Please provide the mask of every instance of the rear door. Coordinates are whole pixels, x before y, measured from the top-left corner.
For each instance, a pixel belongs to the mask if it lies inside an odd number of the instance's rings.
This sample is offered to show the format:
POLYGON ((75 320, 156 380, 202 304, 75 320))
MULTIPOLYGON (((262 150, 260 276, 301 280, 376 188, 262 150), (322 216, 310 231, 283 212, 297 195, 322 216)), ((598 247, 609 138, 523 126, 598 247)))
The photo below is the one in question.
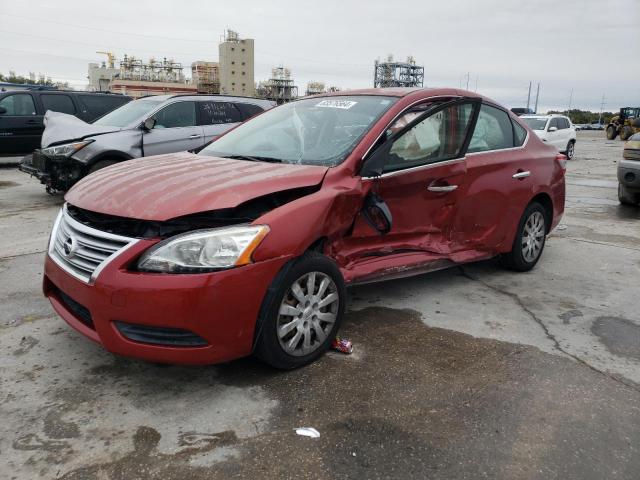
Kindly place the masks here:
POLYGON ((207 101, 201 101, 197 103, 199 111, 199 122, 203 129, 204 137, 204 143, 208 143, 239 123, 243 121, 243 116, 237 105, 231 102, 221 101, 209 100, 207 101))
POLYGON ((152 130, 143 134, 144 156, 157 155, 185 151, 200 147, 204 144, 203 128, 197 124, 196 101, 178 101, 164 107, 152 116, 156 119, 156 124, 152 130))
POLYGON ((63 113, 76 116, 78 111, 70 95, 59 93, 43 93, 40 95, 40 99, 45 115, 47 111, 51 111, 63 113))
POLYGON ((15 92, 2 97, 0 101, 0 106, 6 111, 0 115, 0 154, 10 155, 27 154, 39 147, 43 130, 42 113, 38 114, 34 97, 31 93, 23 92, 15 92))
POLYGON ((460 251, 474 251, 494 253, 509 237, 515 222, 517 223, 527 203, 531 197, 535 178, 544 162, 529 155, 525 148, 528 133, 503 109, 493 105, 483 104, 466 155, 467 174, 465 186, 460 192, 458 207, 452 227, 453 249, 460 251))

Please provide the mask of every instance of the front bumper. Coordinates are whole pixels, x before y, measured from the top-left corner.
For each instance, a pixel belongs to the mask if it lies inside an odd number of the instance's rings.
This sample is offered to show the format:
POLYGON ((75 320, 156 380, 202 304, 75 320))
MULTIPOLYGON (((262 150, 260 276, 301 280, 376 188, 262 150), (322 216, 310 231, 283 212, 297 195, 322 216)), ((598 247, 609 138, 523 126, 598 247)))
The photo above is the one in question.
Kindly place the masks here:
POLYGON ((72 157, 60 159, 49 158, 39 150, 35 150, 33 153, 24 157, 18 166, 19 170, 39 179, 42 184, 57 190, 67 190, 82 177, 85 166, 72 157))
POLYGON ((618 165, 617 174, 619 182, 627 188, 636 191, 640 191, 640 160, 632 160, 624 159, 619 161, 618 165))
POLYGON ((163 363, 182 364, 209 364, 223 362, 249 355, 252 351, 256 321, 266 291, 276 274, 288 259, 283 257, 252 264, 238 268, 205 274, 181 275, 144 273, 127 270, 140 254, 156 242, 144 240, 136 243, 116 257, 102 269, 93 284, 88 284, 68 274, 48 255, 45 262, 44 291, 56 312, 73 328, 115 354, 163 363), (165 328, 191 332, 205 341, 203 346, 173 346, 145 343, 125 337, 121 328, 122 323, 136 326, 165 328))

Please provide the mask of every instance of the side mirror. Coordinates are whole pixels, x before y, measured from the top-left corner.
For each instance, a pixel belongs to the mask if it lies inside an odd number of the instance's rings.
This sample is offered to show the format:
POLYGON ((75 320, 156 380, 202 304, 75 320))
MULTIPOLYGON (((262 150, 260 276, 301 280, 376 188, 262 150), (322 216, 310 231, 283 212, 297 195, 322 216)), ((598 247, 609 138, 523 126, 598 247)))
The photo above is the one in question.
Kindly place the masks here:
POLYGON ((152 117, 148 118, 143 122, 142 128, 147 131, 149 131, 153 129, 156 123, 156 119, 152 117))
POLYGON ((554 132, 558 130, 558 128, 556 127, 549 127, 548 130, 548 132, 554 132))
POLYGON ((392 225, 392 215, 388 206, 376 193, 369 193, 365 199, 363 208, 361 212, 368 224, 382 235, 386 235, 391 229, 392 225))
POLYGON ((5 107, 1 107, 0 105, 0 114, 6 114, 7 112, 6 108, 5 107))
POLYGON ((391 148, 393 144, 393 141, 387 141, 377 149, 369 158, 365 160, 364 164, 361 169, 360 174, 361 177, 378 177, 382 175, 384 168, 385 161, 389 157, 391 148))

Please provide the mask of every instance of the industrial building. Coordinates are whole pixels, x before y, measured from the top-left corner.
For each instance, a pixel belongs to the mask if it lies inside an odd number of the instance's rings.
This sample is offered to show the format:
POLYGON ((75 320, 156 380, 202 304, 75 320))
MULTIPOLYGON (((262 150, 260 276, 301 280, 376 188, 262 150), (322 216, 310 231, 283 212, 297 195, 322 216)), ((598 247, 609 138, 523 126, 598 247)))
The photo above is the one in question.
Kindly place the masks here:
POLYGON ((307 86, 305 94, 307 96, 312 95, 316 95, 321 94, 326 92, 326 90, 324 82, 323 82, 312 81, 307 83, 307 86))
POLYGON ((241 39, 237 31, 227 30, 225 33, 219 46, 220 93, 224 94, 246 96, 255 96, 254 63, 254 39, 241 39))
POLYGON ((416 65, 415 59, 409 55, 406 62, 395 62, 392 55, 388 55, 387 61, 383 62, 376 60, 374 66, 374 88, 395 87, 423 87, 424 83, 424 67, 416 65))
POLYGON ((209 94, 216 94, 220 93, 220 73, 219 64, 216 62, 196 61, 191 64, 192 79, 192 83, 196 85, 197 91, 198 93, 209 94))
POLYGON ((291 71, 287 68, 281 66, 272 69, 272 75, 269 80, 260 82, 257 87, 256 94, 259 98, 263 98, 274 101, 278 104, 286 103, 298 97, 298 88, 291 77, 291 71))

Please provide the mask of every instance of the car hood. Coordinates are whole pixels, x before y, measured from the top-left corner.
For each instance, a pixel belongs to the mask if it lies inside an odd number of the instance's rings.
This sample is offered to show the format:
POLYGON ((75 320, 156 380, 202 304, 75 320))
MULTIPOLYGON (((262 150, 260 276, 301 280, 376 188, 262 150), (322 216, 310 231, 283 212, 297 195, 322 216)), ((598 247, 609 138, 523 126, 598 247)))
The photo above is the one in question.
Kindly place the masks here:
POLYGON ((249 200, 272 193, 296 188, 313 186, 321 183, 328 167, 270 163, 236 160, 193 154, 184 152, 130 160, 98 171, 80 181, 64 197, 71 204, 87 210, 111 215, 146 220, 163 221, 191 214, 235 207, 249 200))
POLYGON ((104 134, 122 130, 122 127, 94 125, 87 123, 80 119, 72 115, 51 111, 47 111, 44 117, 44 121, 45 129, 42 136, 41 147, 45 148, 55 143, 78 140, 90 136, 104 134))

